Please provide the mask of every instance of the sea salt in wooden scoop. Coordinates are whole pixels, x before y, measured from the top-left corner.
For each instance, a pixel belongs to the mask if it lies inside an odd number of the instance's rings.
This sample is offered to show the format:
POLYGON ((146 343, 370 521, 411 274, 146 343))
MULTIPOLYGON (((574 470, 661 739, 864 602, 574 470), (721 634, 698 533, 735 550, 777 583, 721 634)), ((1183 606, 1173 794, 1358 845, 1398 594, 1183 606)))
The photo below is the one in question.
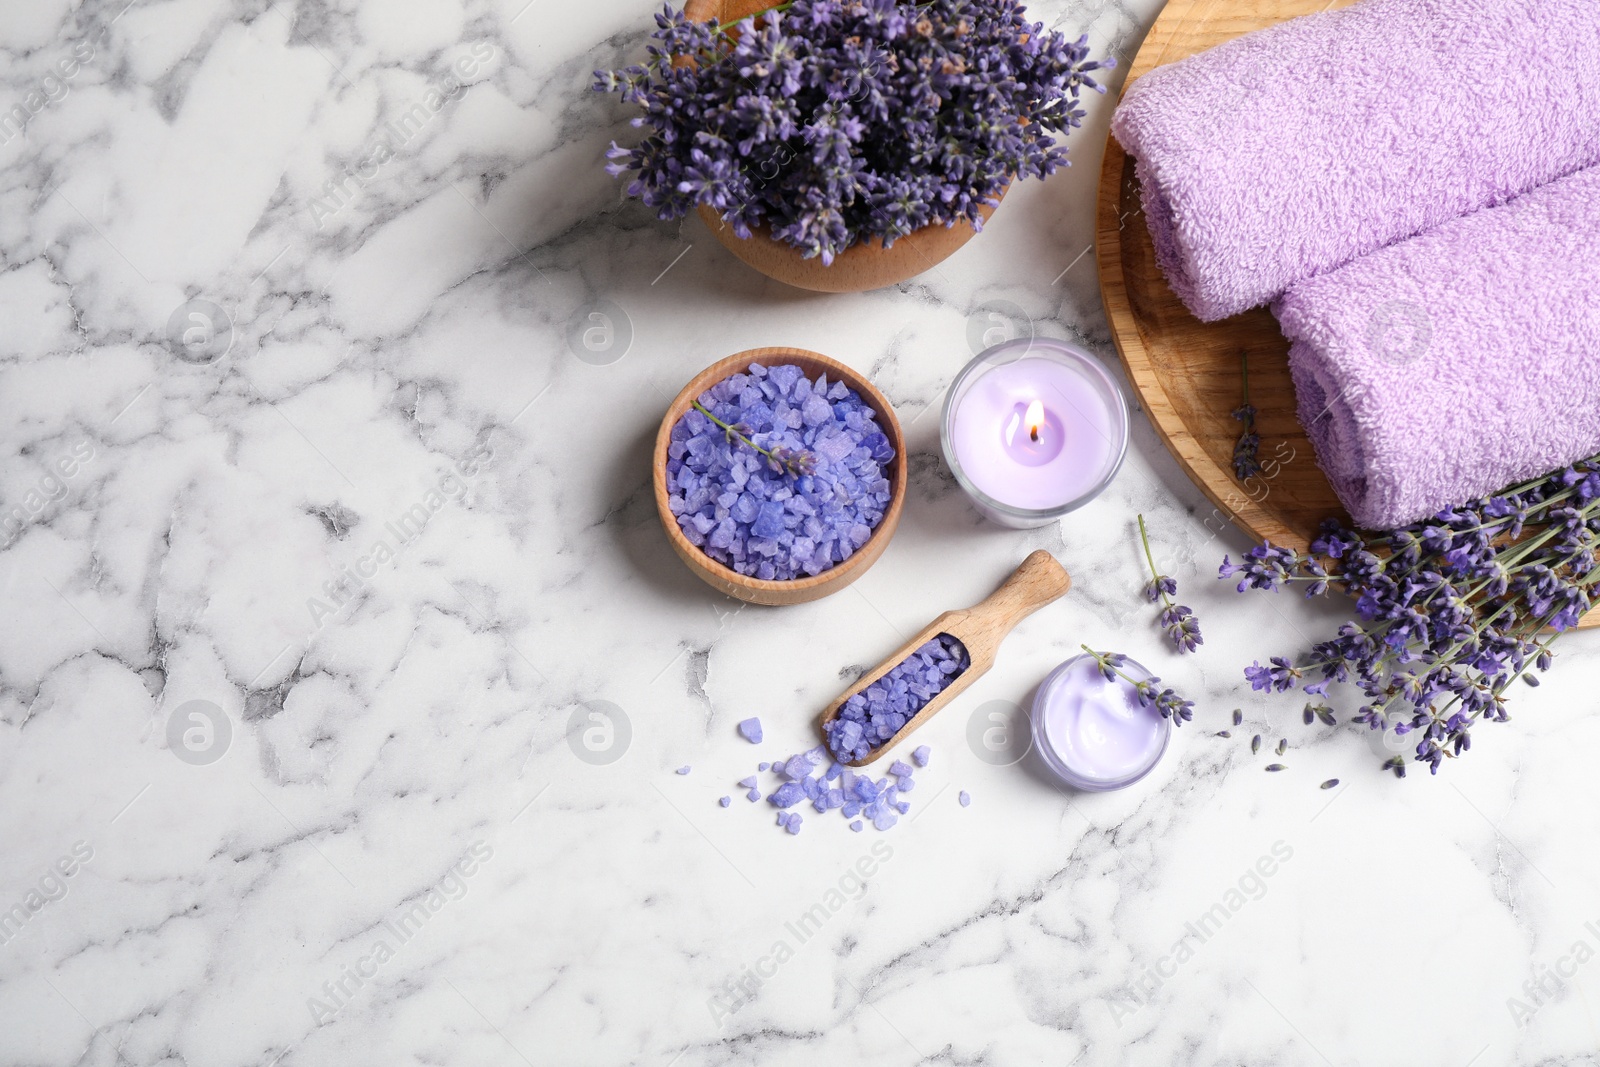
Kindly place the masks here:
POLYGON ((826 737, 826 725, 837 718, 845 702, 873 684, 927 643, 943 633, 955 637, 964 645, 970 659, 969 666, 956 676, 893 735, 871 751, 865 758, 848 762, 848 766, 863 766, 882 757, 961 693, 993 665, 1000 643, 1022 619, 1064 595, 1072 585, 1069 574, 1054 557, 1042 549, 1032 552, 1002 586, 980 603, 968 609, 945 612, 879 665, 867 672, 823 712, 819 721, 826 737))

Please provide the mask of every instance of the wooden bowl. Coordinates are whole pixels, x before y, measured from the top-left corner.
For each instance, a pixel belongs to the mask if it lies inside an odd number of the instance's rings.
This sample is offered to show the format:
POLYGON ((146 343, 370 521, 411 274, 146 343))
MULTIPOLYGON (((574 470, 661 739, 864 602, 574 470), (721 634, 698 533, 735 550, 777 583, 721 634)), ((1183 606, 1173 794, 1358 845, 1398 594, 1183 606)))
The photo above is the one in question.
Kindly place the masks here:
MULTIPOLYGON (((885 248, 877 237, 850 246, 825 266, 820 257, 807 259, 793 246, 771 237, 767 227, 752 228, 750 238, 740 239, 716 211, 702 204, 696 211, 716 238, 740 260, 768 277, 804 290, 835 293, 867 291, 897 284, 931 269, 955 252, 977 233, 966 221, 954 225, 930 224, 914 231, 885 248)), ((979 209, 986 223, 998 205, 979 209)))
MULTIPOLYGON (((874 238, 851 245, 825 266, 820 257, 807 259, 792 245, 773 238, 766 226, 752 228, 750 238, 740 238, 715 210, 701 204, 697 212, 716 238, 740 260, 770 278, 804 290, 835 293, 867 291, 897 284, 931 269, 955 252, 978 232, 965 221, 949 227, 935 223, 919 228, 885 248, 881 240, 874 238)), ((689 20, 732 22, 774 6, 771 0, 687 0, 684 11, 689 20)), ((1007 191, 1002 190, 995 206, 979 209, 986 224, 1007 191)))
POLYGON ((812 601, 841 590, 859 577, 882 555, 897 528, 906 495, 908 472, 903 431, 890 403, 878 389, 852 369, 819 353, 791 347, 769 347, 743 351, 709 366, 688 383, 670 405, 659 429, 653 456, 653 486, 658 517, 674 550, 694 574, 722 593, 755 604, 779 606, 812 601), (822 373, 851 387, 875 411, 877 423, 896 453, 885 472, 890 484, 890 502, 872 536, 850 558, 817 575, 785 581, 763 580, 742 575, 714 560, 685 537, 669 507, 666 470, 671 430, 701 394, 718 382, 758 362, 768 366, 791 364, 800 366, 812 380, 822 373))

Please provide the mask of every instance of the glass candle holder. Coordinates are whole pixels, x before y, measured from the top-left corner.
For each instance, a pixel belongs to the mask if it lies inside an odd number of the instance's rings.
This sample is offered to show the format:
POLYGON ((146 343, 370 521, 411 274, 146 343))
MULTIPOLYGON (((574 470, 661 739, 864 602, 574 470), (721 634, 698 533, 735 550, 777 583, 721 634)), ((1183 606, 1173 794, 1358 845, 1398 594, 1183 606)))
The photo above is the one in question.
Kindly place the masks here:
MULTIPOLYGON (((1031 711, 1033 741, 1044 763, 1067 785, 1085 791, 1105 791, 1123 788, 1145 777, 1158 764, 1168 745, 1173 728, 1172 720, 1140 704, 1131 684, 1121 679, 1107 681, 1094 657, 1082 653, 1058 666, 1039 687, 1031 711)), ((1145 681, 1152 674, 1130 658, 1118 669, 1132 678, 1145 681)))
POLYGON ((1094 356, 1069 342, 1035 338, 1011 340, 987 349, 964 367, 950 387, 943 409, 940 443, 947 463, 980 512, 993 521, 1013 529, 1044 526, 1092 500, 1113 480, 1126 454, 1129 429, 1128 407, 1122 388, 1094 356))

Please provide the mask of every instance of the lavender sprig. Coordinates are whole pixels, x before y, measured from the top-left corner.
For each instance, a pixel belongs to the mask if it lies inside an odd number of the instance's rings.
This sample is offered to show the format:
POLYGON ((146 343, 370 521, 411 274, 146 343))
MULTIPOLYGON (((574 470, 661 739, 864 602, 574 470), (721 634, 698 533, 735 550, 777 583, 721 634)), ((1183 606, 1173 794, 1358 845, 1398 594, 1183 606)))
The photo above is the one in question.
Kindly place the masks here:
MULTIPOLYGON (((1507 690, 1518 678, 1531 683, 1552 664, 1551 643, 1590 610, 1600 573, 1600 455, 1389 533, 1355 532, 1334 521, 1325 522, 1308 556, 1266 543, 1251 549, 1239 564, 1224 557, 1220 577, 1239 577, 1238 588, 1276 590, 1300 582, 1315 596, 1335 585, 1352 595, 1361 624, 1345 623, 1333 638, 1315 644, 1299 666, 1280 656, 1245 669, 1253 689, 1283 691, 1297 687, 1322 696, 1334 682, 1356 685, 1368 699, 1354 718, 1368 727, 1418 735, 1414 757, 1436 773, 1443 760, 1460 756, 1472 746, 1471 727, 1481 720, 1507 720, 1507 690), (1317 556, 1333 562, 1336 575, 1317 556)), ((1403 776, 1405 762, 1397 756, 1383 765, 1403 776)))
POLYGON ((1255 429, 1256 408, 1250 403, 1248 384, 1248 352, 1241 352, 1242 381, 1242 404, 1231 413, 1233 418, 1244 424, 1244 430, 1235 445, 1232 458, 1232 465, 1237 478, 1242 482, 1263 472, 1263 468, 1258 458, 1260 438, 1255 429))
POLYGON ((1171 598, 1177 594, 1177 584, 1175 579, 1160 574, 1154 560, 1144 518, 1141 513, 1138 517, 1138 525, 1145 556, 1153 578, 1144 588, 1145 597, 1152 603, 1160 603, 1162 607, 1159 618, 1165 634, 1178 653, 1194 652, 1203 641, 1197 618, 1189 607, 1173 603, 1171 598))
POLYGON ((767 458, 769 467, 774 471, 799 476, 814 474, 816 467, 816 457, 811 451, 780 446, 771 450, 755 443, 749 435, 750 429, 742 422, 730 424, 719 418, 695 399, 691 406, 724 431, 724 435, 730 443, 738 441, 767 458))
POLYGON ((1119 669, 1126 664, 1126 655, 1113 652, 1097 652, 1085 644, 1080 646, 1087 653, 1096 660, 1102 676, 1108 681, 1122 680, 1133 686, 1141 707, 1154 708, 1165 718, 1172 718, 1175 727, 1192 719, 1193 702, 1183 699, 1172 688, 1158 689, 1161 679, 1153 675, 1143 680, 1134 679, 1119 669))
POLYGON ((878 237, 886 245, 926 225, 964 222, 981 229, 983 214, 1013 180, 1047 176, 1068 163, 1055 138, 1080 125, 1085 113, 1077 106, 1082 91, 1105 92, 1092 73, 1115 66, 1115 60, 1091 61, 1086 36, 1074 41, 1025 18, 1020 0, 789 0, 733 23, 699 23, 664 5, 643 63, 595 74, 594 87, 641 109, 633 124, 646 133, 633 147, 610 146, 608 173, 632 175, 627 191, 670 221, 701 205, 712 209, 743 239, 758 227, 826 264, 856 242, 878 237))

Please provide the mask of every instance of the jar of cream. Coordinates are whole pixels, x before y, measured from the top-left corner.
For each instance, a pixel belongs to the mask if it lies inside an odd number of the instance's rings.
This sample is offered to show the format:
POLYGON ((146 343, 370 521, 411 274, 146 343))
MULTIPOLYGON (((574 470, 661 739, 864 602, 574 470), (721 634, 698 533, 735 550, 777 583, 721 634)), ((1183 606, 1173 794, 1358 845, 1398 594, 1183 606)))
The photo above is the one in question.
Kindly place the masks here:
MULTIPOLYGON (((1133 684, 1123 679, 1106 680, 1093 657, 1083 653, 1061 664, 1040 684, 1031 710, 1033 740, 1046 766, 1068 785, 1088 792, 1120 789, 1143 778, 1159 761, 1168 746, 1173 723, 1154 708, 1141 706, 1133 684)), ((1118 669, 1139 682, 1153 675, 1130 658, 1118 669)))

